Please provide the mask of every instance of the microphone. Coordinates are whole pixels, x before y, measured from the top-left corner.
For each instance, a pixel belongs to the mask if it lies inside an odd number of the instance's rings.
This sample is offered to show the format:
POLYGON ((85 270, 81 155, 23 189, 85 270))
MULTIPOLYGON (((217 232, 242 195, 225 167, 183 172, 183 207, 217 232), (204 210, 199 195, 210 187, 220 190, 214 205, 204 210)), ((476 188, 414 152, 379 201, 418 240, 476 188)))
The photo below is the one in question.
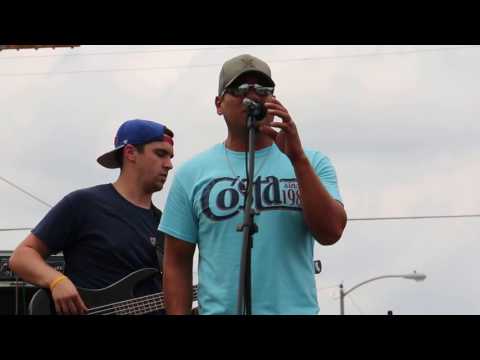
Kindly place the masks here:
POLYGON ((262 104, 254 101, 248 98, 246 98, 242 101, 243 105, 247 108, 249 114, 253 117, 254 121, 259 121, 263 119, 266 115, 267 111, 266 107, 262 104))

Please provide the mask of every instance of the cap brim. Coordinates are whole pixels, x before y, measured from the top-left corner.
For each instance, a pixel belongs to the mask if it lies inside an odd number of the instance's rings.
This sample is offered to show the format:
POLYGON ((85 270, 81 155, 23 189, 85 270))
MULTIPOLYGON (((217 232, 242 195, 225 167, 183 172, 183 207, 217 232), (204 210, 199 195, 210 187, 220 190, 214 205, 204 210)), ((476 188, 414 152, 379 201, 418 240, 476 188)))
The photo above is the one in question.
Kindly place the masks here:
POLYGON ((241 72, 227 83, 226 85, 225 83, 224 89, 225 89, 229 86, 239 77, 244 74, 249 73, 255 73, 260 75, 269 83, 268 86, 275 87, 275 84, 271 77, 265 73, 261 71, 252 69, 247 69, 241 72))
POLYGON ((174 134, 168 127, 164 126, 164 133, 173 138, 174 136, 174 134))
POLYGON ((123 145, 111 151, 104 154, 97 158, 97 162, 104 167, 111 169, 119 168, 120 164, 117 159, 116 153, 125 146, 123 145))

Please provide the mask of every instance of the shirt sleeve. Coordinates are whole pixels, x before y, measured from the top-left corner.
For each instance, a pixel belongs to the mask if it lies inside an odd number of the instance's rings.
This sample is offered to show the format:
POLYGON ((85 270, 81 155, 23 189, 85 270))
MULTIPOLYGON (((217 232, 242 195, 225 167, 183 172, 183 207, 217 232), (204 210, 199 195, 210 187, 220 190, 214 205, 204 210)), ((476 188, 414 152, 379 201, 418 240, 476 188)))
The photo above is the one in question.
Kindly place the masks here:
POLYGON ((160 223, 159 230, 178 239, 195 244, 198 240, 198 222, 197 218, 194 214, 193 203, 176 175, 170 189, 169 193, 160 223))
POLYGON ((56 204, 37 225, 32 231, 32 233, 45 243, 50 253, 56 254, 69 246, 73 241, 72 234, 76 234, 76 218, 72 201, 73 195, 69 194, 56 204))
POLYGON ((335 169, 331 162, 329 158, 323 155, 319 160, 314 163, 314 169, 321 181, 321 182, 331 196, 338 201, 343 204, 338 185, 337 177, 335 169))

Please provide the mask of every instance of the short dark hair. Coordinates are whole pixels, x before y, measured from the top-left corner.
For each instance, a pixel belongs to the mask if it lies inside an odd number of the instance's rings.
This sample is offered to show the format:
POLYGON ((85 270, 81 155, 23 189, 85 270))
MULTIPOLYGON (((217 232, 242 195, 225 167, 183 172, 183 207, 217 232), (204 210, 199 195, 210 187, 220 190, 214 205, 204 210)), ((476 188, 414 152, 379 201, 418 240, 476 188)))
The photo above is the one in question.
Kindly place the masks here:
MULTIPOLYGON (((120 165, 120 170, 124 169, 123 168, 123 157, 124 147, 120 149, 115 153, 115 155, 116 159, 120 165)), ((143 153, 146 144, 136 144, 138 145, 133 145, 137 150, 139 153, 143 153)))

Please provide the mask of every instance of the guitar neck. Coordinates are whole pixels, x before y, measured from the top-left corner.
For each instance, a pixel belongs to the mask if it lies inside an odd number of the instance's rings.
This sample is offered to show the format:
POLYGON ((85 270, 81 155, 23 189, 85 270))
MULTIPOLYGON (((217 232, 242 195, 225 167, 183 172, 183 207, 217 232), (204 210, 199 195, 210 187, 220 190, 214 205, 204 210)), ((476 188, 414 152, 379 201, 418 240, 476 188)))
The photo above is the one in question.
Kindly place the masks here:
MULTIPOLYGON (((160 292, 156 293, 111 304, 89 309, 87 315, 142 315, 165 309, 164 292, 160 292)), ((197 293, 198 287, 196 284, 193 288, 193 301, 197 301, 197 293)))

